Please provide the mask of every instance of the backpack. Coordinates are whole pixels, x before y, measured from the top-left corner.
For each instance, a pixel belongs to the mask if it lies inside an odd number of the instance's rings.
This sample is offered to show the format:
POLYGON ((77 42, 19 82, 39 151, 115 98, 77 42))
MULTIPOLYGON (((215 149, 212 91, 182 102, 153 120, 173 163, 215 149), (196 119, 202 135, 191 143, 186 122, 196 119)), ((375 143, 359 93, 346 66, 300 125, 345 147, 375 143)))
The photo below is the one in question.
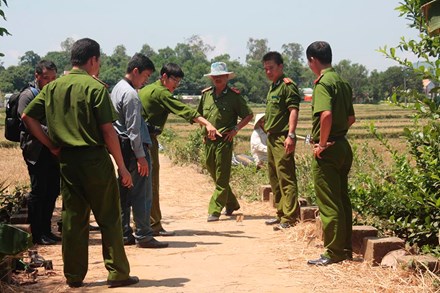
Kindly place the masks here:
POLYGON ((23 129, 22 123, 20 118, 18 112, 19 97, 23 91, 29 88, 34 96, 38 95, 38 90, 31 86, 29 86, 24 88, 19 92, 12 95, 9 99, 6 105, 6 109, 5 128, 4 132, 5 136, 9 141, 18 142, 20 141, 20 133, 23 129))

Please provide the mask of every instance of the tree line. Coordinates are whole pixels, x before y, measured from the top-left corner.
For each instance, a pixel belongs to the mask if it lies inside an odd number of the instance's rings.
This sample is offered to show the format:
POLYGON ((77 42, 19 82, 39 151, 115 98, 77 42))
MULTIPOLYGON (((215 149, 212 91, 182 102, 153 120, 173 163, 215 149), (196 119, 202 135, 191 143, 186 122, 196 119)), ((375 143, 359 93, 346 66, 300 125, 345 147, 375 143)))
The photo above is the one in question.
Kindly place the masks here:
MULTIPOLYGON (((254 103, 264 103, 268 87, 268 83, 261 62, 263 55, 270 50, 267 39, 257 39, 249 38, 247 45, 248 52, 244 64, 232 59, 228 54, 219 55, 209 60, 207 56, 215 48, 206 43, 197 35, 193 35, 173 48, 167 47, 156 51, 146 43, 139 51, 149 57, 154 63, 156 67, 156 73, 150 78, 150 82, 155 81, 163 64, 171 62, 181 65, 185 75, 180 86, 175 92, 176 95, 199 95, 202 89, 210 85, 209 80, 201 77, 210 71, 210 63, 218 61, 226 62, 230 71, 234 71, 238 77, 231 81, 232 86, 238 88, 246 99, 254 103)), ((398 87, 404 87, 422 92, 422 77, 411 71, 404 70, 403 66, 393 66, 382 72, 375 70, 369 72, 365 66, 348 60, 343 60, 333 66, 352 86, 355 103, 376 103, 386 98, 398 87)), ((10 66, 6 68, 0 62, 0 93, 5 93, 18 91, 33 79, 35 65, 42 59, 51 60, 57 65, 59 74, 71 69, 70 60, 70 50, 75 40, 68 38, 60 44, 61 50, 48 52, 45 56, 40 56, 31 50, 26 52, 19 59, 18 66, 10 66)), ((286 75, 294 80, 300 88, 312 88, 315 77, 307 66, 303 47, 297 43, 288 43, 282 45, 280 52, 283 56, 286 75)), ((112 88, 124 75, 126 67, 130 58, 124 45, 117 45, 110 56, 102 52, 100 78, 112 88)))

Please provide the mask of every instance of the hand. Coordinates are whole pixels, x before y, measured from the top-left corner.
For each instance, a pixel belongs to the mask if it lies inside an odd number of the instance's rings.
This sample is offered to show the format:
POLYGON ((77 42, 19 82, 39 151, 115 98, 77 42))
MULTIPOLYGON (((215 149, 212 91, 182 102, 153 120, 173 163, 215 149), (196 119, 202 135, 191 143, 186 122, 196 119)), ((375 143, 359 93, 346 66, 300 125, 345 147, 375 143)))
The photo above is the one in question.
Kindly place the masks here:
POLYGON ((208 133, 208 138, 211 140, 216 140, 216 136, 222 137, 222 135, 212 124, 208 124, 207 126, 206 124, 207 135, 208 133))
POLYGON ((321 146, 319 143, 315 144, 314 143, 313 149, 314 153, 314 157, 317 158, 321 159, 321 153, 326 150, 329 146, 331 146, 336 142, 327 142, 325 146, 321 146))
POLYGON ((149 169, 147 159, 146 161, 145 157, 139 157, 141 158, 137 158, 137 162, 138 172, 140 175, 141 176, 148 176, 149 174, 149 169))
POLYGON ((232 129, 232 130, 224 132, 225 136, 226 134, 225 140, 230 141, 228 142, 232 142, 233 138, 237 135, 238 131, 236 129, 232 129))
POLYGON ((53 147, 49 148, 50 151, 54 156, 59 157, 59 156, 61 149, 60 147, 53 147))
POLYGON ((132 177, 128 171, 125 166, 123 168, 119 168, 118 171, 118 172, 120 176, 121 182, 123 186, 129 188, 133 187, 132 177))
POLYGON ((286 137, 285 141, 284 142, 285 153, 288 154, 289 154, 295 151, 296 141, 296 140, 289 137, 286 137))

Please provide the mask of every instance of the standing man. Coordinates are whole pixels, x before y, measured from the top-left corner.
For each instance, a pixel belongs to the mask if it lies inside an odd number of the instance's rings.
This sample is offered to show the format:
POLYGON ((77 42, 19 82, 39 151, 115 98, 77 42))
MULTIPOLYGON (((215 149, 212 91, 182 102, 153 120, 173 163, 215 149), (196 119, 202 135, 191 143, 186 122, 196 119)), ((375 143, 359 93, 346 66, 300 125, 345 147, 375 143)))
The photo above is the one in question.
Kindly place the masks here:
POLYGON ((107 284, 111 287, 127 286, 139 282, 138 277, 129 277, 130 267, 124 250, 118 187, 113 165, 108 152, 112 154, 116 162, 123 186, 132 186, 132 179, 124 164, 117 136, 111 122, 117 119, 107 90, 103 83, 93 77, 99 75, 100 59, 100 46, 96 41, 87 38, 76 41, 73 45, 71 52, 71 62, 73 67, 70 73, 45 86, 41 92, 25 109, 22 118, 28 130, 54 154, 59 156, 61 177, 61 185, 64 209, 62 216, 63 225, 62 250, 64 265, 64 274, 69 287, 81 287, 88 268, 89 213, 92 210, 96 220, 101 229, 104 264, 108 271, 107 284), (48 134, 44 132, 39 121, 47 120, 48 134))
POLYGON ((119 177, 119 184, 122 224, 124 240, 124 245, 131 245, 136 243, 139 248, 163 248, 168 246, 168 243, 162 243, 153 238, 153 231, 150 224, 150 217, 152 198, 151 162, 148 148, 152 145, 150 136, 145 122, 142 117, 142 105, 136 90, 141 88, 155 70, 153 62, 143 54, 137 53, 129 61, 125 76, 122 80, 118 82, 112 91, 111 96, 113 105, 118 115, 118 120, 113 123, 114 128, 118 134, 125 165, 130 172, 133 182, 133 188, 124 187, 119 177), (130 225, 130 217, 131 209, 133 212, 133 218, 136 228, 134 232, 130 225))
POLYGON ((275 225, 273 230, 279 230, 291 227, 299 220, 299 214, 298 193, 295 164, 294 154, 296 143, 296 136, 295 132, 297 124, 300 99, 299 91, 295 83, 289 78, 284 75, 283 68, 283 58, 279 52, 268 52, 263 57, 262 61, 267 78, 272 82, 267 97, 267 102, 265 116, 265 129, 268 134, 267 146, 268 156, 268 176, 275 199, 277 211, 277 217, 264 222, 268 225, 275 225))
POLYGON ((149 129, 153 144, 150 150, 152 158, 153 200, 151 211, 151 225, 154 232, 154 236, 173 236, 175 233, 171 231, 166 231, 162 226, 161 220, 162 218, 159 200, 159 170, 160 166, 159 161, 159 145, 157 137, 163 130, 169 114, 172 113, 181 117, 191 123, 195 122, 206 127, 209 139, 215 139, 216 135, 220 135, 216 128, 204 118, 196 111, 173 96, 173 92, 178 86, 184 76, 182 69, 176 64, 172 63, 168 63, 163 66, 160 72, 160 79, 154 83, 147 86, 139 91, 139 96, 141 100, 143 108, 143 117, 149 124, 149 129))
POLYGON ((314 159, 312 163, 313 178, 318 205, 323 226, 325 251, 319 259, 307 261, 311 265, 326 265, 348 259, 352 259, 352 211, 351 204, 348 194, 348 174, 352 164, 353 156, 351 147, 345 136, 349 128, 355 121, 355 117, 352 99, 352 90, 349 84, 338 75, 332 67, 332 53, 330 45, 326 42, 319 41, 311 44, 306 51, 309 66, 318 78, 315 81, 312 102, 312 115, 313 120, 312 135, 314 143, 314 159))
MULTIPOLYGON (((229 184, 232 160, 233 143, 233 139, 237 134, 239 130, 249 123, 253 116, 252 112, 244 98, 242 97, 237 89, 233 89, 228 86, 228 81, 235 76, 233 72, 228 72, 226 64, 222 62, 216 62, 211 65, 211 72, 204 75, 210 78, 214 86, 208 88, 202 91, 202 96, 198 108, 198 112, 208 120, 222 135, 213 140, 211 139, 205 139, 205 150, 206 166, 211 176, 215 183, 215 189, 209 204, 208 215, 208 222, 218 221, 223 207, 227 208, 225 214, 229 216, 232 215, 233 211, 238 210, 240 206, 229 184), (236 123, 239 116, 242 120, 238 124, 236 123)), ((203 135, 208 135, 204 129, 203 135)))
MULTIPOLYGON (((60 237, 52 233, 51 228, 51 222, 56 200, 60 192, 60 182, 59 163, 57 158, 51 153, 49 149, 45 146, 37 139, 29 133, 24 126, 20 136, 20 145, 23 157, 27 165, 31 183, 31 189, 28 200, 28 222, 31 226, 32 238, 34 243, 42 245, 50 245, 62 240, 60 237)), ((42 60, 36 65, 35 72, 35 81, 28 84, 28 88, 20 93, 18 108, 17 110, 20 117, 26 107, 35 97, 46 84, 56 79, 57 69, 56 65, 50 61, 42 60)), ((47 134, 47 128, 44 121, 40 124, 47 134)))

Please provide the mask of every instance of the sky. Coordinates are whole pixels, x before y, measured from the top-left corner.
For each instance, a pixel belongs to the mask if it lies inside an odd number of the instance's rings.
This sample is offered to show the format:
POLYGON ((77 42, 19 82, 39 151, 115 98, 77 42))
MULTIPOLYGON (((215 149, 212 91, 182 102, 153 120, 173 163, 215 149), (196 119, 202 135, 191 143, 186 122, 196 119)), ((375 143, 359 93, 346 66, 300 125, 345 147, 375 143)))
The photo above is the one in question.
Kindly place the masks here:
POLYGON ((282 44, 299 43, 305 50, 312 41, 323 40, 329 42, 333 51, 333 64, 345 59, 366 66, 369 71, 376 69, 382 71, 398 64, 376 51, 381 47, 397 46, 401 37, 416 39, 418 34, 416 30, 408 27, 408 22, 395 9, 399 4, 399 0, 291 0, 287 1, 235 0, 210 1, 206 0, 174 0, 160 1, 131 0, 121 1, 99 0, 76 0, 72 1, 54 0, 8 0, 8 7, 1 6, 5 13, 7 21, 0 20, 0 27, 6 27, 12 36, 0 37, 0 51, 6 55, 0 59, 5 67, 18 64, 19 57, 28 51, 33 51, 41 56, 50 51, 61 51, 60 43, 70 37, 76 40, 87 36, 99 42, 104 53, 111 54, 117 45, 124 45, 128 55, 132 55, 141 49, 144 43, 150 45, 155 51, 167 47, 173 48, 179 43, 183 43, 194 34, 200 36, 205 43, 215 47, 214 51, 209 54, 208 59, 223 54, 229 54, 233 60, 238 60, 243 63, 248 50, 246 46, 249 39, 267 39, 270 50, 281 51, 282 44))

